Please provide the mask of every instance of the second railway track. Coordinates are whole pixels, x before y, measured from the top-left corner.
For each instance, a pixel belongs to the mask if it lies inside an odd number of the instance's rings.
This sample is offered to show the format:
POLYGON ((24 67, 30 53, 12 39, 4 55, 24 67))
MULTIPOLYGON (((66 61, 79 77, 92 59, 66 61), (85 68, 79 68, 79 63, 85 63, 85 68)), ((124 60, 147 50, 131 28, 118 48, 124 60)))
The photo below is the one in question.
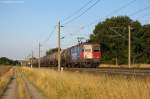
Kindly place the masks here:
POLYGON ((147 75, 148 76, 149 75, 150 77, 150 69, 145 69, 147 68, 143 69, 145 68, 69 68, 68 70, 68 68, 65 70, 77 71, 82 72, 97 73, 113 74, 127 75, 131 75, 135 76, 133 75, 137 76, 140 75, 138 76, 143 76, 147 75))
MULTIPOLYGON (((112 68, 108 67, 101 67, 99 68, 63 68, 63 71, 79 72, 84 73, 88 73, 99 74, 103 73, 104 74, 109 74, 120 75, 124 75, 139 76, 150 76, 150 68, 114 68, 110 67, 112 68)), ((55 66, 54 68, 50 68, 53 69, 57 70, 57 69, 55 66)))

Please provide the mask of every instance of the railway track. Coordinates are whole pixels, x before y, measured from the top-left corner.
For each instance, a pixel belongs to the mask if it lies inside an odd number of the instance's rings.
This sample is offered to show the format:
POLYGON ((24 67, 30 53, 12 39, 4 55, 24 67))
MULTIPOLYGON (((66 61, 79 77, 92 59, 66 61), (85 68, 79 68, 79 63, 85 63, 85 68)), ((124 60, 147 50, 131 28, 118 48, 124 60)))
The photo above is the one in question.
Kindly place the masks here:
MULTIPOLYGON (((63 68, 63 71, 75 72, 88 73, 99 74, 103 74, 118 75, 123 75, 138 76, 150 76, 150 68, 115 68, 105 67, 102 67, 98 68, 63 68)), ((55 67, 51 68, 50 69, 58 70, 57 69, 56 67, 55 67)))
POLYGON ((133 75, 138 76, 146 76, 144 75, 149 76, 150 76, 150 68, 145 69, 147 68, 65 68, 67 69, 63 69, 69 71, 84 72, 93 73, 99 74, 97 73, 109 74, 124 75, 132 75, 135 76, 133 75))

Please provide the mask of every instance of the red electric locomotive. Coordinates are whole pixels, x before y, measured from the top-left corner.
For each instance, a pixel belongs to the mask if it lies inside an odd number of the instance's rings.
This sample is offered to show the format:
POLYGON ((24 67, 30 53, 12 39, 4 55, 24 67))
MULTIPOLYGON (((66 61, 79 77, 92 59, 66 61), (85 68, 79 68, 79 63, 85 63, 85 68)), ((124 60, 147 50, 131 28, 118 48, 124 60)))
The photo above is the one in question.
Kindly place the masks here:
POLYGON ((77 45, 67 49, 63 51, 61 57, 62 55, 62 65, 64 66, 71 67, 69 66, 74 67, 97 67, 100 63, 101 55, 100 46, 99 44, 87 43, 83 43, 78 45, 77 45))

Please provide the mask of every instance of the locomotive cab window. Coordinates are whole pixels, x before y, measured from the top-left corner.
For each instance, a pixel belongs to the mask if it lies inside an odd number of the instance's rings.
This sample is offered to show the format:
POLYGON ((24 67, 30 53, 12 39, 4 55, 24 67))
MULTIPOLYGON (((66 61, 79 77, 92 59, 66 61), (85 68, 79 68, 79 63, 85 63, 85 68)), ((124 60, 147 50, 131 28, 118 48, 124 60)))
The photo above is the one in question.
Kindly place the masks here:
POLYGON ((98 48, 94 48, 94 52, 99 52, 100 50, 100 48, 96 47, 98 48))
POLYGON ((82 47, 82 52, 84 52, 84 49, 82 47))
POLYGON ((85 49, 85 52, 91 52, 91 49, 85 49))

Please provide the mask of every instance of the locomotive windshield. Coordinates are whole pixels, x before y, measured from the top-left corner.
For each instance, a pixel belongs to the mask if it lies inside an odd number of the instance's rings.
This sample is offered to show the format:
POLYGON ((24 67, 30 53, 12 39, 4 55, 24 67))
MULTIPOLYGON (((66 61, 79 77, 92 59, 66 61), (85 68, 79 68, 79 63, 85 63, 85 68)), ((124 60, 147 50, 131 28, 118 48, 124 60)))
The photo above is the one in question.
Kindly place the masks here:
POLYGON ((91 49, 85 49, 85 52, 91 52, 91 49))
POLYGON ((100 48, 99 47, 95 47, 94 50, 94 52, 99 52, 100 50, 100 48))

